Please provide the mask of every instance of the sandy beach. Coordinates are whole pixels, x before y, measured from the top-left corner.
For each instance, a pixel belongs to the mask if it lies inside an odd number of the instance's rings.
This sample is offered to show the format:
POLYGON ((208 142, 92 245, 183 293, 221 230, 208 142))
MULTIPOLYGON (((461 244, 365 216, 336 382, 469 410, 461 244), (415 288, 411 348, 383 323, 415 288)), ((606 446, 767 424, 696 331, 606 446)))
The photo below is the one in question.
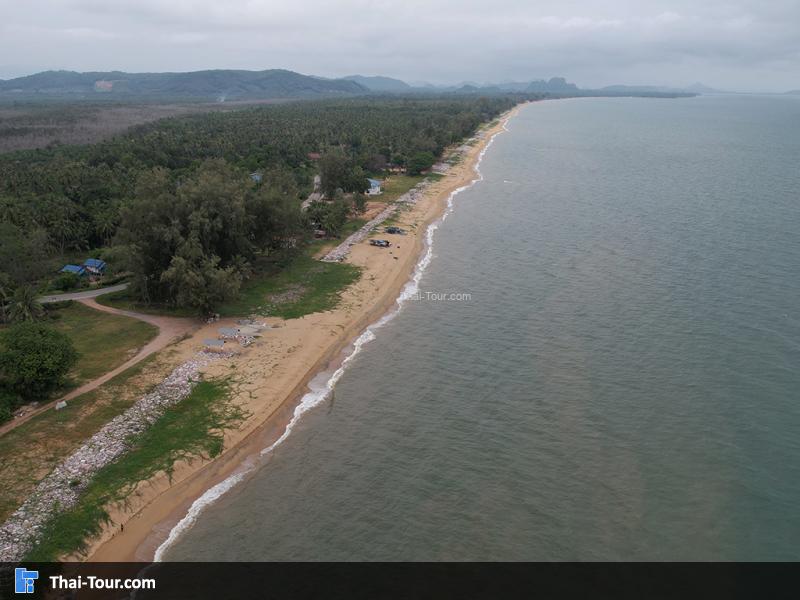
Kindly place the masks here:
MULTIPOLYGON (((443 177, 429 186, 420 200, 410 208, 397 213, 394 223, 408 231, 406 236, 391 236, 393 244, 389 249, 371 247, 366 240, 354 246, 346 261, 363 268, 361 278, 342 294, 342 300, 335 310, 286 321, 276 318, 263 319, 271 326, 257 343, 239 350, 238 356, 216 362, 204 372, 206 377, 231 376, 233 400, 243 407, 249 415, 239 428, 226 432, 224 452, 214 460, 197 460, 176 464, 171 480, 163 474, 140 484, 124 505, 110 509, 111 522, 91 544, 86 555, 70 558, 95 561, 150 561, 171 530, 185 515, 191 504, 207 490, 243 468, 283 433, 295 407, 316 375, 336 368, 343 358, 343 353, 365 329, 393 307, 398 296, 413 272, 425 245, 425 233, 429 224, 441 217, 452 192, 476 179, 475 166, 483 149, 514 113, 515 109, 500 117, 496 123, 482 130, 457 164, 443 177)), ((223 320, 203 327, 178 345, 175 361, 185 360, 198 350, 202 339, 216 336, 216 330, 233 322, 223 320)))

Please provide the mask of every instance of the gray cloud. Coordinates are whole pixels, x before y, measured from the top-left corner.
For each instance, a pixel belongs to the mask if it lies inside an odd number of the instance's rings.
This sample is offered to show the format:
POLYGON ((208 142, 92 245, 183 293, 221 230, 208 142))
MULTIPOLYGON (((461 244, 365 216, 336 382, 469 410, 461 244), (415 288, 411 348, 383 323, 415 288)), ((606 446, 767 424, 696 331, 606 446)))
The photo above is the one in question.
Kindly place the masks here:
POLYGON ((215 68, 287 68, 331 77, 359 72, 438 82, 517 80, 563 75, 586 87, 617 83, 687 84, 699 80, 717 87, 757 90, 800 88, 800 3, 796 0, 647 0, 495 1, 455 0, 390 2, 385 0, 292 1, 241 0, 0 0, 0 78, 46 69, 157 71, 215 68))

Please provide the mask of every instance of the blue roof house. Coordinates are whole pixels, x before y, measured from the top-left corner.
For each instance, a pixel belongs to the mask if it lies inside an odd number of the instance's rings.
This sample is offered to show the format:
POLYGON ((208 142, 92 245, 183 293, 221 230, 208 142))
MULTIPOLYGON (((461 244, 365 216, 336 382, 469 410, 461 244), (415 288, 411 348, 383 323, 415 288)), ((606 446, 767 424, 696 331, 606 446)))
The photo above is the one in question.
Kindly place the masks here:
POLYGON ((62 267, 59 272, 64 273, 72 273, 77 275, 82 276, 86 274, 86 269, 82 266, 69 264, 62 267))
POLYGON ((106 269, 106 263, 102 260, 93 258, 85 259, 83 266, 86 270, 92 274, 97 275, 102 275, 106 269))

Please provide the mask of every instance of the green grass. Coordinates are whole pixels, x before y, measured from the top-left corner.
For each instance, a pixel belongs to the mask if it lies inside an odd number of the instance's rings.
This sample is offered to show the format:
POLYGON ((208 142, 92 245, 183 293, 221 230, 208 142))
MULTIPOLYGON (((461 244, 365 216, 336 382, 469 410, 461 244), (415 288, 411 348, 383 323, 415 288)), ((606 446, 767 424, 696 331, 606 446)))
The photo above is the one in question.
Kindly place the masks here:
POLYGON ((151 427, 133 441, 133 447, 115 462, 101 469, 88 484, 76 506, 52 519, 44 528, 40 542, 27 554, 26 561, 56 561, 59 557, 85 549, 87 539, 99 533, 103 524, 109 521, 108 505, 123 501, 132 493, 137 483, 148 479, 160 472, 171 474, 172 467, 177 460, 201 457, 213 458, 223 450, 223 431, 234 426, 245 417, 241 409, 230 403, 228 382, 218 380, 199 383, 188 397, 170 409, 151 427))
POLYGON ((99 296, 94 299, 100 304, 122 310, 126 310, 148 314, 178 317, 197 317, 197 310, 190 308, 172 306, 158 303, 146 304, 142 303, 135 299, 128 289, 99 296))
POLYGON ((285 319, 297 318, 307 314, 331 310, 338 304, 341 292, 348 286, 356 281, 360 275, 360 268, 346 263, 328 263, 317 261, 305 253, 295 257, 281 270, 271 269, 255 275, 242 286, 239 297, 223 305, 218 311, 222 316, 229 317, 256 314, 281 317, 285 319))
POLYGON ((346 222, 342 228, 339 234, 339 239, 343 240, 350 235, 354 233, 367 223, 367 220, 363 218, 355 218, 346 222))
POLYGON ((385 202, 393 202, 420 182, 425 179, 425 175, 419 175, 415 176, 409 175, 392 175, 385 180, 382 185, 383 192, 381 195, 367 198, 370 200, 385 202))
MULTIPOLYGON (((13 512, 33 489, 40 479, 81 444, 109 421, 126 410, 147 390, 139 389, 132 385, 132 380, 155 365, 155 354, 121 373, 96 390, 83 394, 69 402, 66 408, 58 411, 50 410, 43 412, 0 437, 0 463, 3 467, 0 471, 0 522, 13 512)), ((169 372, 162 366, 157 378, 162 379, 169 372)))
POLYGON ((79 303, 73 304, 57 311, 58 318, 51 322, 52 326, 69 337, 79 355, 79 360, 68 375, 77 384, 92 380, 117 367, 134 355, 135 351, 143 346, 157 335, 158 329, 152 325, 129 317, 109 314, 92 309, 79 303))

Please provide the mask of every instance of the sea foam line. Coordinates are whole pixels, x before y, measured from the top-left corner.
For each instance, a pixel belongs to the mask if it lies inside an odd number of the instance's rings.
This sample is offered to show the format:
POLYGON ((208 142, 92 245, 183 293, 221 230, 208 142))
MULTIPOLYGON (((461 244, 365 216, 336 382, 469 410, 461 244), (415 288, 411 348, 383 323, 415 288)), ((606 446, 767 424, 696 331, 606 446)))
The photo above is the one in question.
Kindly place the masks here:
MULTIPOLYGON (((480 169, 480 165, 486 152, 492 145, 496 136, 503 132, 509 131, 507 125, 513 114, 504 119, 501 131, 494 133, 479 154, 473 169, 476 175, 470 182, 453 190, 448 196, 445 210, 440 217, 428 226, 425 237, 425 251, 415 267, 412 277, 406 284, 397 299, 395 307, 365 329, 363 333, 353 342, 351 351, 346 355, 341 364, 331 375, 324 384, 304 394, 280 437, 260 452, 260 456, 266 456, 286 440, 303 415, 326 400, 352 360, 357 356, 365 345, 376 337, 375 331, 391 321, 401 310, 408 300, 418 294, 420 282, 433 257, 433 244, 435 232, 453 211, 455 196, 484 179, 480 169)), ((237 485, 250 473, 257 468, 258 464, 253 464, 238 471, 214 486, 193 502, 186 514, 172 529, 166 539, 155 551, 154 562, 162 561, 166 552, 171 548, 181 535, 191 528, 204 510, 237 485)))

